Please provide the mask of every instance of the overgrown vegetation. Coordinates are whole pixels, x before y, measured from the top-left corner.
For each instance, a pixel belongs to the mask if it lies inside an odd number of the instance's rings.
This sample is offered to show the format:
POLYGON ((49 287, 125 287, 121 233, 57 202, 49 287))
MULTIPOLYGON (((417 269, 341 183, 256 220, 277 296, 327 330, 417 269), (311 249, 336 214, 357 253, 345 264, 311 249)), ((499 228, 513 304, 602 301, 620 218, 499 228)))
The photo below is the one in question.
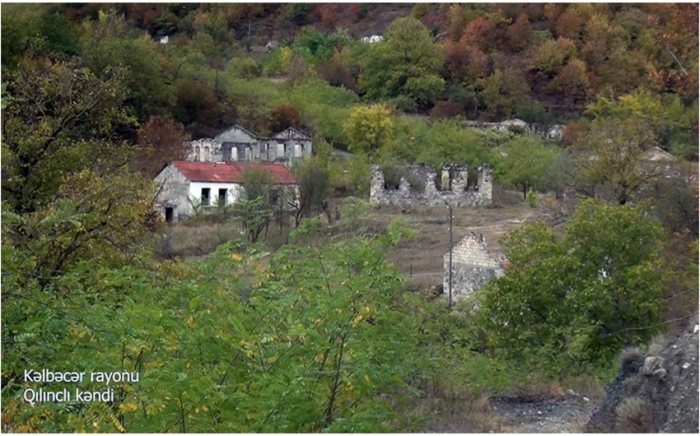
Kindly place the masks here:
MULTIPOLYGON (((497 4, 415 5, 406 15, 374 29, 385 37, 380 42, 361 42, 355 25, 381 16, 387 5, 359 4, 124 4, 106 8, 101 4, 4 5, 2 16, 2 307, 2 426, 11 432, 253 432, 342 432, 419 431, 457 402, 482 415, 490 395, 531 390, 542 384, 603 383, 611 377, 617 352, 689 317, 697 308, 697 187, 688 182, 697 160, 698 94, 697 4, 497 4), (542 223, 524 225, 503 240, 509 262, 506 275, 482 290, 476 314, 470 301, 451 310, 429 290, 411 292, 386 257, 411 231, 397 222, 365 221, 369 205, 352 196, 332 215, 330 197, 368 195, 370 158, 383 165, 387 183, 397 188, 403 176, 413 190, 425 189, 402 165, 423 162, 438 170, 447 163, 466 164, 472 179, 481 163, 490 162, 498 189, 517 189, 532 207, 544 208, 545 191, 556 190, 558 199, 587 197, 561 230, 542 223), (189 223, 188 231, 208 234, 206 243, 184 242, 179 254, 152 208, 154 188, 149 179, 169 161, 184 158, 183 140, 212 137, 235 122, 263 136, 293 125, 314 135, 315 156, 294 169, 299 192, 278 192, 264 173, 245 174, 246 199, 212 217, 201 214, 189 223), (68 371, 128 371, 140 374, 138 383, 116 382, 112 402, 26 404, 25 389, 74 389, 76 385, 29 383, 25 369, 68 371), (465 128, 466 118, 487 121, 519 116, 539 132, 519 127, 503 131, 465 128), (548 126, 566 123, 562 142, 546 138, 548 126), (665 149, 680 161, 650 159, 665 149), (280 230, 270 242, 267 230, 276 219, 280 230), (208 258, 181 261, 182 253, 208 258)), ((630 429, 645 429, 642 406, 628 403, 623 414, 630 429)), ((79 389, 104 390, 103 384, 85 381, 79 389)))

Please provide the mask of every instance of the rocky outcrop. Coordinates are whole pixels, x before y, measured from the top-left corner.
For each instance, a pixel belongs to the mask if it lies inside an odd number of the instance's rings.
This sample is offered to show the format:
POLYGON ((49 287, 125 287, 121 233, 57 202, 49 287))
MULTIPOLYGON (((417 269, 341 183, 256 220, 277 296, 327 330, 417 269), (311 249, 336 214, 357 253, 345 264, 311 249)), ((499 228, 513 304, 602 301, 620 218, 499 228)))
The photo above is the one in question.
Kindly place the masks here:
POLYGON ((623 433, 640 432, 698 433, 698 323, 697 316, 693 324, 673 342, 667 344, 657 340, 645 353, 635 349, 628 349, 622 359, 621 371, 608 389, 605 400, 595 408, 586 427, 586 432, 605 433, 619 432, 623 433))

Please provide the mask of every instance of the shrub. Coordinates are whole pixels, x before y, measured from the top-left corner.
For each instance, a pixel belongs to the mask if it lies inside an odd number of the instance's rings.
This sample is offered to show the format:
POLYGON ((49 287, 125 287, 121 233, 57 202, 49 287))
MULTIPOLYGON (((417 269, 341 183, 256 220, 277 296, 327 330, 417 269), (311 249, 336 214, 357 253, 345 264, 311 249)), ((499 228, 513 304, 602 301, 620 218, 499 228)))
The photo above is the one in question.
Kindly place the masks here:
POLYGON ((480 320, 484 330, 489 332, 491 344, 526 364, 557 369, 563 376, 565 369, 576 371, 608 362, 627 345, 645 342, 660 331, 665 307, 659 302, 664 290, 666 268, 663 248, 665 232, 658 222, 641 206, 633 207, 608 206, 589 200, 581 203, 567 224, 563 235, 543 223, 525 225, 508 234, 501 242, 509 262, 507 273, 481 290, 480 320))
POLYGON ((413 18, 419 19, 423 17, 429 13, 430 11, 430 7, 428 3, 418 3, 416 4, 415 4, 412 10, 411 15, 413 18))
POLYGON ((527 196, 526 200, 528 204, 531 208, 535 208, 537 205, 537 197, 535 193, 531 190, 529 190, 527 194, 527 196))
POLYGON ((411 172, 409 172, 404 176, 412 191, 417 192, 421 192, 425 190, 425 181, 416 175, 411 172))
POLYGON ((392 106, 401 111, 405 113, 412 113, 417 111, 417 105, 415 101, 409 97, 404 95, 400 95, 387 101, 387 104, 392 106))
POLYGON ((637 397, 633 397, 623 400, 625 401, 616 408, 616 428, 617 432, 628 433, 651 433, 655 432, 651 407, 647 402, 637 397))

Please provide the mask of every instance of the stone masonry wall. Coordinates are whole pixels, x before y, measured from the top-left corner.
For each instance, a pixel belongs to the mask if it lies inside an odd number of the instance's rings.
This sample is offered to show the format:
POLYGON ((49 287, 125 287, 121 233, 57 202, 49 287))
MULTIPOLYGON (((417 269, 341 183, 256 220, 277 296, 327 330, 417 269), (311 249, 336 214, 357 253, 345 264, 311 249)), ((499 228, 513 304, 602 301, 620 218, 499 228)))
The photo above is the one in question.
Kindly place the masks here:
POLYGON ((467 190, 467 170, 465 166, 459 165, 446 165, 442 170, 440 190, 436 184, 436 173, 431 168, 421 164, 417 166, 410 166, 406 168, 413 182, 420 181, 422 187, 411 186, 405 176, 401 178, 399 189, 386 189, 384 174, 381 168, 376 165, 371 165, 370 203, 384 205, 395 205, 410 206, 414 205, 433 206, 452 206, 457 207, 466 206, 470 207, 479 206, 486 206, 492 204, 492 183, 490 166, 486 163, 479 168, 478 184, 475 192, 467 190))
MULTIPOLYGON (((452 248, 452 295, 455 300, 469 296, 493 278, 502 276, 504 272, 501 261, 498 257, 490 255, 486 249, 486 243, 480 235, 470 234, 452 248)), ((443 282, 444 292, 447 296, 449 290, 449 250, 444 256, 444 277, 443 282)))

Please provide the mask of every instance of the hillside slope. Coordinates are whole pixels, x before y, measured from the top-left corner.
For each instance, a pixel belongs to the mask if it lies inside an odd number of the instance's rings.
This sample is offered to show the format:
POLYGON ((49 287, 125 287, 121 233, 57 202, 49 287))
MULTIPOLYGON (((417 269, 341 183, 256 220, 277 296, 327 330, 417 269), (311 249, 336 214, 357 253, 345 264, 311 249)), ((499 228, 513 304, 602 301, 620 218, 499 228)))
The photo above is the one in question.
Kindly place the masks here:
POLYGON ((674 341, 665 345, 657 342, 650 347, 647 353, 641 353, 634 350, 627 353, 623 359, 621 371, 608 389, 606 399, 596 407, 586 428, 587 432, 605 433, 610 432, 631 432, 698 433, 698 323, 697 316, 691 326, 674 341))

